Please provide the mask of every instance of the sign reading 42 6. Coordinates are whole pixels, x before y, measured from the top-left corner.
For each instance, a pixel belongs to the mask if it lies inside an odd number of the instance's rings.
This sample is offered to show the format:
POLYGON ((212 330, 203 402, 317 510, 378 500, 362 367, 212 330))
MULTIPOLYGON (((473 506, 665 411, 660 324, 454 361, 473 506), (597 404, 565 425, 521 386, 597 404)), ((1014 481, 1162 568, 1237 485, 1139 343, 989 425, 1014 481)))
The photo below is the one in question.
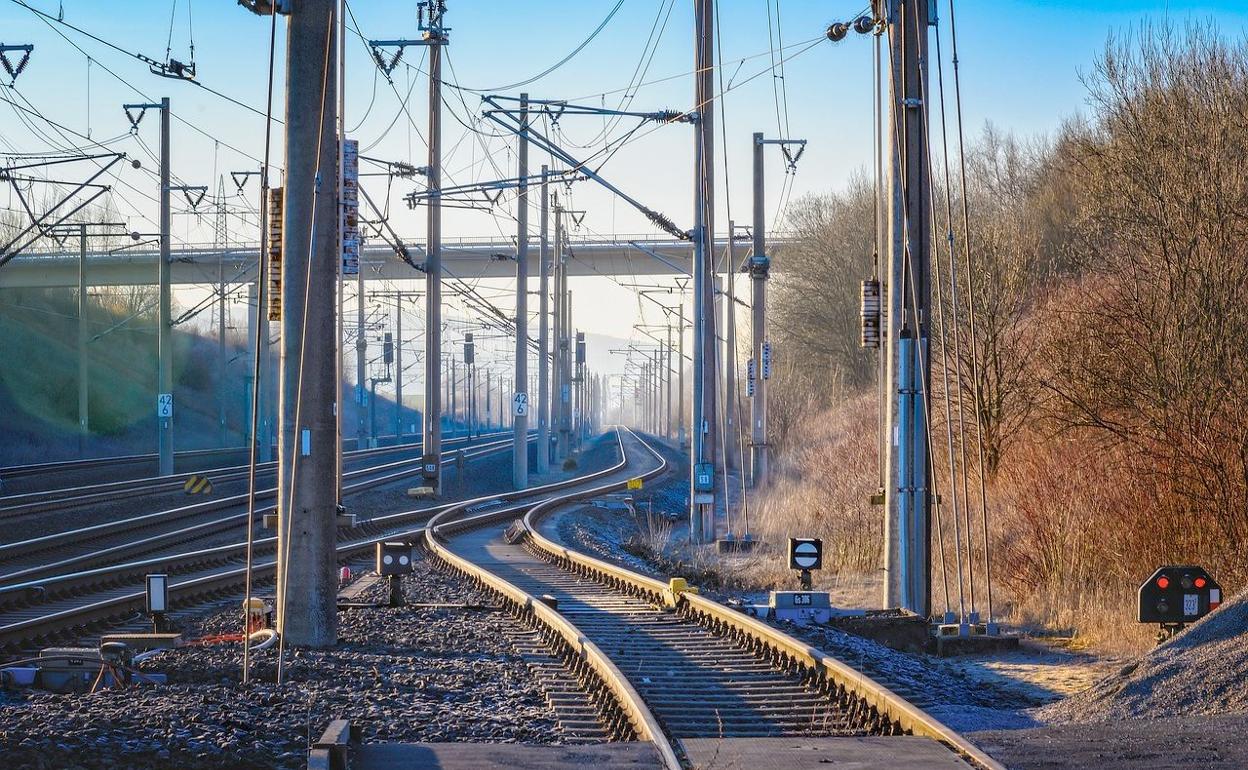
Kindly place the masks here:
POLYGON ((173 414, 173 395, 169 393, 158 394, 157 405, 157 414, 158 418, 171 418, 173 414))
POLYGON ((520 417, 527 416, 529 406, 528 395, 524 392, 516 392, 513 397, 513 415, 520 417))

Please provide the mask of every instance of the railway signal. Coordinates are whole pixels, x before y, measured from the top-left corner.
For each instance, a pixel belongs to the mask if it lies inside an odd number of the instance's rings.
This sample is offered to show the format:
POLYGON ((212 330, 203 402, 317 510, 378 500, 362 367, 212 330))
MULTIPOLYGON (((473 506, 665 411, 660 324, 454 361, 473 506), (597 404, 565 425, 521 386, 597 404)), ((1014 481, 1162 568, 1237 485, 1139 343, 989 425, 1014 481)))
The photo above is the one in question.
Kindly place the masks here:
POLYGON ((1160 568, 1141 585, 1138 592, 1138 619, 1140 623, 1159 623, 1158 642, 1164 641, 1179 632, 1189 623, 1195 622, 1217 608, 1222 600, 1222 587, 1204 568, 1197 566, 1168 565, 1160 568))
POLYGON ((376 562, 375 566, 377 574, 387 578, 389 586, 389 606, 394 607, 402 606, 403 600, 401 589, 401 576, 412 573, 414 568, 411 545, 404 542, 377 542, 376 547, 376 562))
POLYGON ((811 589, 812 583, 810 571, 822 568, 822 540, 817 538, 788 538, 788 559, 790 569, 798 570, 802 587, 807 590, 811 589))

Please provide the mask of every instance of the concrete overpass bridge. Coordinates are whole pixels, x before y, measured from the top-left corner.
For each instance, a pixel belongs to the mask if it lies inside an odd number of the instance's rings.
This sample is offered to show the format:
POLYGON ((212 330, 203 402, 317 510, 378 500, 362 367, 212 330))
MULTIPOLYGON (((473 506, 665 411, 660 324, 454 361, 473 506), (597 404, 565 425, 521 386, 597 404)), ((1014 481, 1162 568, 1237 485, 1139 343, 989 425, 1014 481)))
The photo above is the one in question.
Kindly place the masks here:
MULTIPOLYGON (((612 275, 665 276, 688 274, 693 243, 652 235, 573 239, 567 273, 572 276, 612 275)), ((207 244, 189 244, 172 249, 171 283, 175 285, 253 283, 256 279, 257 242, 220 249, 207 244)), ((443 240, 442 262, 447 278, 510 278, 515 276, 515 245, 513 241, 467 238, 443 240)), ((81 255, 77 250, 28 250, 0 268, 0 288, 48 288, 77 287, 81 255)), ((158 252, 153 246, 108 252, 92 251, 88 243, 85 283, 94 286, 132 286, 158 283, 158 252)), ((424 273, 403 261, 388 244, 373 242, 362 249, 361 261, 366 280, 423 280, 424 273)), ((424 245, 413 240, 407 248, 414 264, 422 265, 425 259, 424 245)), ((739 258, 748 252, 748 242, 739 242, 739 258)), ((769 236, 768 244, 782 245, 785 239, 769 236)), ((728 241, 720 239, 716 249, 721 255, 728 241)), ((536 244, 530 244, 530 253, 535 255, 536 244)))

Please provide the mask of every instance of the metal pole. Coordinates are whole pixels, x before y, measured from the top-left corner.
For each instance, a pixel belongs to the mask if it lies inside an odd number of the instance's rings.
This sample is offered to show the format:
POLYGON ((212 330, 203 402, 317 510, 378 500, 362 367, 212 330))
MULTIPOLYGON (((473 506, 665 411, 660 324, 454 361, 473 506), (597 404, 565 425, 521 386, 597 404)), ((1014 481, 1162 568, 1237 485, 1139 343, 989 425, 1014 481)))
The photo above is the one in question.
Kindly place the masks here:
POLYGON ((563 318, 563 384, 563 416, 561 422, 561 428, 564 438, 565 456, 573 450, 574 390, 577 384, 573 370, 574 352, 574 340, 572 330, 572 295, 569 287, 566 252, 561 257, 563 263, 561 269, 564 307, 563 318))
MULTIPOLYGON (((335 395, 334 410, 336 433, 335 439, 337 499, 338 504, 342 505, 343 467, 343 416, 346 400, 344 373, 345 337, 344 326, 345 304, 343 248, 346 220, 345 189, 345 87, 338 87, 337 92, 337 123, 336 127, 337 145, 336 182, 337 190, 336 205, 337 215, 335 271, 336 275, 335 312, 335 395)), ((335 9, 338 25, 336 38, 337 84, 345 84, 345 55, 346 41, 345 0, 339 0, 335 9)))
POLYGON ((734 240, 735 224, 731 219, 728 224, 727 265, 723 275, 726 283, 725 312, 725 354, 724 358, 726 434, 726 466, 735 471, 741 471, 740 432, 738 402, 735 281, 737 266, 734 240))
POLYGON ((450 374, 447 386, 448 393, 447 394, 450 407, 450 428, 452 437, 455 432, 455 424, 457 416, 457 359, 452 355, 449 362, 450 366, 450 374))
MULTIPOLYGON (((356 438, 356 449, 362 449, 366 444, 368 433, 365 404, 367 397, 366 377, 367 357, 367 342, 366 327, 364 267, 362 263, 356 277, 357 294, 356 311, 357 338, 355 347, 356 361, 356 438)), ((361 253, 361 263, 363 258, 361 253)))
POLYGON ((398 290, 395 294, 395 336, 394 341, 395 373, 394 377, 395 393, 394 428, 396 444, 402 443, 403 401, 403 362, 402 353, 403 343, 402 328, 403 294, 398 290))
POLYGON ((751 309, 751 356, 754 366, 754 390, 751 406, 751 441, 752 459, 751 482, 756 489, 766 486, 769 477, 767 434, 767 382, 762 375, 763 350, 766 340, 766 285, 769 272, 769 258, 766 251, 766 226, 764 174, 763 133, 754 133, 753 138, 753 253, 749 268, 752 286, 751 309))
POLYGON ((331 173, 336 163, 336 73, 333 65, 335 0, 301 0, 289 17, 288 34, 285 162, 286 180, 282 259, 281 429, 279 433, 278 630, 285 644, 319 647, 337 643, 335 551, 337 483, 337 425, 333 412, 337 389, 334 345, 324 343, 335 335, 335 264, 340 258, 336 235, 337 203, 331 173))
POLYGON ((890 170, 890 255, 887 373, 891 382, 887 406, 888 434, 897 436, 888 454, 888 483, 885 488, 886 606, 906 608, 924 617, 930 613, 930 497, 926 477, 928 454, 925 423, 930 397, 930 361, 929 332, 930 188, 923 96, 927 91, 926 75, 928 0, 905 2, 888 3, 889 42, 891 50, 889 158, 890 170))
POLYGON ((696 0, 695 11, 695 102, 698 114, 695 130, 695 240, 693 277, 695 300, 694 324, 693 459, 691 466, 691 486, 695 482, 700 466, 710 465, 712 484, 700 492, 695 488, 691 496, 691 523, 696 542, 709 542, 715 538, 715 486, 718 432, 716 406, 716 343, 712 265, 714 242, 714 116, 713 61, 714 0, 696 0))
POLYGON ((260 348, 261 375, 257 384, 259 388, 257 405, 258 421, 258 458, 261 463, 273 461, 273 413, 278 386, 278 379, 274 370, 271 348, 271 331, 267 308, 269 289, 265 284, 268 276, 260 275, 258 282, 257 322, 259 326, 258 337, 260 348))
POLYGON ((165 413, 158 412, 158 439, 159 475, 165 476, 173 474, 173 415, 172 338, 173 328, 171 314, 171 264, 170 147, 170 99, 166 97, 161 99, 160 182, 160 245, 158 282, 159 289, 158 350, 158 404, 163 400, 169 404, 165 413))
POLYGON ((667 334, 665 353, 664 377, 665 381, 665 418, 664 437, 669 440, 672 438, 672 367, 672 329, 670 315, 668 315, 667 334))
POLYGON ((523 92, 520 96, 520 126, 518 160, 519 183, 517 205, 516 308, 516 335, 514 385, 516 392, 513 398, 513 407, 517 406, 523 397, 526 406, 522 414, 520 408, 513 408, 513 485, 515 489, 522 489, 528 486, 528 450, 527 439, 528 427, 527 404, 528 394, 524 392, 528 379, 528 320, 527 287, 529 271, 528 264, 528 213, 529 207, 527 178, 528 174, 528 94, 523 92))
POLYGON ((217 253, 218 261, 218 331, 217 392, 218 410, 219 445, 223 447, 228 445, 226 410, 226 293, 225 270, 223 255, 219 249, 217 253))
POLYGON ((685 400, 686 396, 685 385, 685 317, 684 297, 682 291, 680 299, 679 312, 677 370, 678 382, 677 395, 678 425, 677 429, 678 437, 678 442, 681 449, 686 448, 687 434, 687 427, 685 415, 685 400))
POLYGON ((549 288, 550 256, 548 238, 549 199, 548 180, 548 166, 542 165, 540 224, 539 306, 537 409, 538 427, 536 465, 538 474, 549 473, 550 399, 550 375, 549 288))
MULTIPOLYGON (((427 218, 425 373, 425 407, 423 417, 423 451, 426 467, 438 468, 441 451, 441 405, 440 401, 442 280, 441 247, 441 66, 441 47, 448 41, 442 22, 440 3, 430 3, 429 63, 428 189, 427 218)), ((428 482, 438 494, 443 490, 439 473, 428 482)))
POLYGON ((79 457, 85 457, 89 433, 89 365, 88 361, 86 316, 87 305, 86 270, 87 242, 87 225, 83 222, 79 227, 80 247, 78 277, 78 291, 77 295, 78 307, 78 406, 79 428, 79 457))
POLYGON ((555 460, 560 463, 567 455, 567 439, 564 421, 565 394, 569 386, 566 380, 564 361, 567 340, 564 331, 566 313, 564 283, 562 206, 555 204, 554 288, 554 316, 553 323, 554 345, 554 386, 552 398, 552 419, 556 424, 556 435, 555 460))

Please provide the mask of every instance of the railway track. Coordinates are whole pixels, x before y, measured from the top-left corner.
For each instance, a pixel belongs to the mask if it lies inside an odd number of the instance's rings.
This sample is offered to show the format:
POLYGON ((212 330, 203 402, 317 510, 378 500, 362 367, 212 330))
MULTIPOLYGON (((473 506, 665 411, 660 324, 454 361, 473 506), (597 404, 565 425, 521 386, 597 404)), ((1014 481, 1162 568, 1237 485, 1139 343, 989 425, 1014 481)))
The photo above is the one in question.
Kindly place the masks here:
MULTIPOLYGON (((0 545, 0 563, 4 564, 0 578, 0 587, 53 575, 136 558, 178 545, 218 537, 246 524, 246 493, 217 498, 149 513, 71 529, 0 545)), ((414 456, 344 472, 344 497, 412 476, 420 472, 420 456, 414 456)), ((480 449, 501 449, 511 446, 509 437, 470 445, 480 449)), ((276 498, 276 487, 256 490, 258 504, 276 498)), ((449 449, 443 458, 444 465, 451 459, 449 449)), ((454 452, 466 447, 453 446, 454 452)))
MULTIPOLYGON (((572 672, 591 702, 604 729, 613 739, 649 741, 668 770, 705 766, 707 757, 766 757, 768 751, 792 748, 792 740, 769 744, 773 739, 823 740, 819 747, 862 762, 859 766, 891 766, 903 756, 916 767, 969 767, 998 770, 1001 766, 960 735, 867 676, 771 626, 697 594, 577 552, 557 542, 550 515, 576 501, 623 489, 629 477, 657 477, 667 469, 664 457, 632 433, 617 433, 621 458, 613 467, 558 486, 560 491, 537 502, 525 502, 478 514, 454 506, 433 516, 424 532, 428 550, 457 570, 495 592, 527 626, 539 631, 561 660, 564 668, 537 667, 551 676, 558 698, 551 701, 557 712, 566 699, 565 671, 572 672), (500 536, 498 524, 512 521, 506 536, 500 536)), ((311 756, 310 767, 347 751, 330 740, 311 756)), ((584 704, 575 700, 567 717, 584 720, 584 704)))
MULTIPOLYGON (((175 606, 183 607, 241 590, 245 575, 245 542, 231 543, 86 569, 55 571, 38 578, 0 586, 0 651, 14 654, 60 641, 76 640, 89 630, 137 615, 145 607, 144 575, 155 572, 171 574, 170 597, 175 606)), ((370 553, 374 543, 383 538, 418 537, 425 520, 439 512, 463 505, 480 506, 492 503, 505 495, 474 498, 466 503, 449 503, 371 518, 356 527, 339 529, 338 561, 344 562, 370 553)), ((261 584, 274 576, 277 538, 269 535, 255 539, 255 579, 261 584)), ((510 449, 511 439, 476 445, 465 452, 467 461, 483 459, 510 449)), ((443 466, 455 461, 452 451, 443 453, 443 466)), ((375 486, 395 479, 360 482, 375 486)), ((411 475, 412 471, 399 472, 400 476, 411 475)))
MULTIPOLYGON (((94 503, 182 490, 185 482, 193 475, 208 476, 216 487, 233 482, 243 482, 248 478, 249 468, 244 464, 216 467, 201 467, 195 470, 181 471, 169 476, 134 478, 36 490, 0 496, 0 520, 17 518, 52 511, 70 510, 75 507, 94 503)), ((343 462, 357 463, 364 460, 421 451, 423 444, 418 441, 390 446, 344 451, 343 462)), ((257 474, 272 475, 277 469, 276 462, 257 463, 257 474)), ((454 446, 469 446, 472 442, 465 438, 444 439, 444 444, 454 446)), ((486 441, 509 434, 510 431, 478 435, 473 441, 486 441)), ((244 454, 242 449, 208 450, 214 452, 244 454)))
MULTIPOLYGON (((94 479, 102 479, 106 482, 113 482, 130 474, 153 473, 158 465, 158 456, 152 453, 30 463, 0 467, 0 481, 10 495, 33 493, 49 486, 48 480, 66 476, 77 477, 73 483, 77 485, 87 484, 94 479)), ((174 453, 175 475, 185 478, 188 474, 208 472, 226 462, 237 464, 245 463, 248 458, 248 447, 239 446, 178 451, 174 453)), ((391 435, 377 438, 385 446, 378 446, 374 450, 392 450, 396 448, 418 446, 419 440, 402 443, 391 435)), ((350 447, 351 452, 360 451, 354 439, 344 439, 344 449, 350 447)))

